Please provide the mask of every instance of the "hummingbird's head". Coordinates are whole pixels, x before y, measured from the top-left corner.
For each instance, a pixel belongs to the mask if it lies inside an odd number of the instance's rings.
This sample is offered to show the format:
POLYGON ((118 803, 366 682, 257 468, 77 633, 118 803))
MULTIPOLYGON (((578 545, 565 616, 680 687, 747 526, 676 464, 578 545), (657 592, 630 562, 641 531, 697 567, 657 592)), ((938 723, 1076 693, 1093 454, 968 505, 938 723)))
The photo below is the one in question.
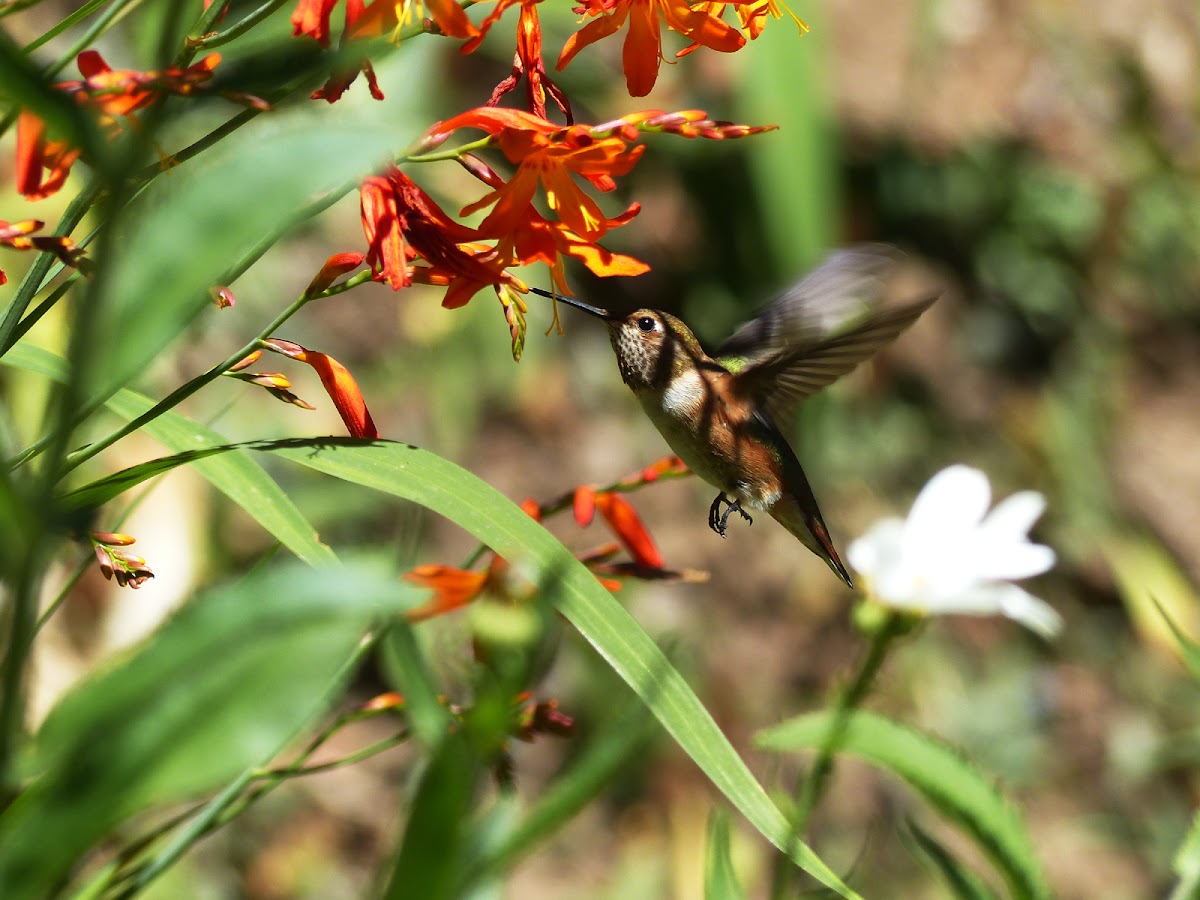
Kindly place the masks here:
POLYGON ((689 328, 678 318, 658 310, 643 308, 626 315, 619 315, 572 298, 559 296, 558 300, 604 320, 609 332, 623 380, 632 388, 665 388, 673 376, 690 361, 703 356, 703 352, 689 328))
POLYGON ((633 388, 665 387, 673 372, 676 353, 677 332, 672 323, 682 324, 675 318, 657 310, 639 309, 623 317, 611 317, 607 321, 611 339, 623 380, 633 388))

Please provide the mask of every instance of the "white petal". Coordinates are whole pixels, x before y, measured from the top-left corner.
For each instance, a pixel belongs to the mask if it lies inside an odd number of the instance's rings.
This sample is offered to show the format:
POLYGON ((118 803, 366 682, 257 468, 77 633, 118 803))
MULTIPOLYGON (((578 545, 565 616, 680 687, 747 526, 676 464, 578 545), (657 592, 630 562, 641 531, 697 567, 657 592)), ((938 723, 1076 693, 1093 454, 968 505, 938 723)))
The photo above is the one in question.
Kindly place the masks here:
POLYGON ((925 607, 930 614, 1003 615, 1034 631, 1046 639, 1053 638, 1062 628, 1062 618, 1052 607, 1017 586, 1005 583, 977 585, 970 590, 953 597, 943 597, 925 607))
POLYGON ((1000 611, 1007 617, 1016 621, 1047 639, 1055 637, 1061 630, 1063 623, 1062 616, 1047 603, 1014 585, 1003 585, 1005 589, 1000 611))
POLYGON ((955 465, 944 469, 932 477, 916 498, 906 522, 906 542, 909 546, 926 548, 942 541, 948 536, 961 536, 977 527, 983 519, 990 499, 990 486, 986 475, 980 471, 963 465, 955 465))
POLYGON ((1005 589, 1012 586, 1005 584, 983 584, 975 583, 953 593, 944 593, 931 596, 926 607, 931 614, 947 614, 994 615, 1002 612, 1005 589))
POLYGON ((1046 501, 1043 495, 1035 491, 1021 491, 1001 501, 985 518, 981 528, 997 536, 1004 535, 1012 539, 1024 539, 1036 521, 1046 509, 1046 501))
POLYGON ((847 558, 851 566, 859 572, 866 575, 875 576, 884 568, 896 565, 900 551, 900 539, 903 529, 903 521, 897 518, 887 518, 878 521, 862 536, 851 543, 847 549, 847 558))
POLYGON ((1044 573, 1054 566, 1057 555, 1051 548, 1041 545, 1023 542, 1006 545, 987 542, 985 536, 980 533, 978 543, 974 549, 974 570, 978 578, 989 580, 1016 580, 1044 573))

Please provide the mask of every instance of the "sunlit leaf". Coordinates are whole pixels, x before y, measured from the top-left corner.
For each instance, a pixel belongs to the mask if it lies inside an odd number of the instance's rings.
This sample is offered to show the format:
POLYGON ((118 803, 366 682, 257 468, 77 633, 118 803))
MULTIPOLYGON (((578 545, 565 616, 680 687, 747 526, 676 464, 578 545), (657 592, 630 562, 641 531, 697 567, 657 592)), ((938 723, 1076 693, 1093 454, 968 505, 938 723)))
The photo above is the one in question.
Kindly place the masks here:
MULTIPOLYGON (((803 870, 848 898, 858 896, 794 834, 786 818, 767 795, 686 682, 644 630, 565 547, 518 506, 472 474, 446 460, 412 446, 384 441, 365 442, 342 438, 253 442, 242 446, 271 453, 332 476, 414 501, 452 520, 511 562, 526 561, 559 579, 560 589, 554 604, 632 688, 685 751, 739 811, 773 844, 786 852, 803 870)), ((94 483, 66 498, 94 503, 112 488, 128 489, 129 471, 94 483)), ((161 470, 162 460, 134 468, 161 470)), ((174 457, 178 465, 191 459, 185 454, 174 457)))

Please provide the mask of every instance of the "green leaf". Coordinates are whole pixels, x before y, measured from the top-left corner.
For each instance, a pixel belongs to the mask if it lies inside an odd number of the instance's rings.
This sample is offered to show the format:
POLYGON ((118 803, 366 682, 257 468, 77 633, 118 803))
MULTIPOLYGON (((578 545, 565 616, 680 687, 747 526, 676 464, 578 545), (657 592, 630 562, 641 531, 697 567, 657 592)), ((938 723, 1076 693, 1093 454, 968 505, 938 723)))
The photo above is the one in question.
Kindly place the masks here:
POLYGON ((320 449, 281 445, 264 449, 327 474, 411 500, 451 519, 512 563, 531 562, 545 577, 561 579, 555 606, 631 687, 684 750, 734 806, 775 846, 785 851, 803 870, 846 897, 857 897, 825 863, 794 835, 786 818, 767 795, 686 682, 640 625, 560 542, 495 489, 455 464, 415 447, 383 441, 364 443, 339 439, 326 441, 320 449))
MULTIPOLYGON (((196 471, 250 516, 297 557, 310 565, 329 564, 337 561, 333 551, 318 539, 316 530, 291 499, 254 459, 244 451, 211 455, 194 461, 196 471)), ((228 446, 228 439, 203 425, 174 411, 168 411, 142 427, 143 431, 174 452, 228 446)), ((60 357, 23 342, 16 345, 0 362, 58 381, 66 379, 66 364, 60 357)), ((154 406, 149 398, 131 390, 124 389, 115 393, 107 403, 108 408, 123 419, 132 420, 154 406)))
POLYGON ((943 878, 953 896, 959 900, 995 900, 995 896, 990 889, 943 845, 915 823, 909 820, 906 833, 917 852, 933 866, 943 878))
POLYGON ((724 809, 715 807, 709 819, 707 834, 707 846, 705 866, 705 900, 744 900, 745 894, 737 879, 732 862, 729 817, 724 809))
MULTIPOLYGON (((416 502, 452 520, 514 564, 524 561, 534 565, 549 582, 558 579, 561 590, 554 605, 597 650, 619 676, 627 682, 678 743, 740 812, 769 840, 808 873, 846 897, 857 897, 817 855, 795 836, 785 816, 770 799, 677 670, 632 617, 573 555, 553 536, 492 487, 457 465, 413 446, 390 442, 327 438, 253 442, 236 446, 269 452, 320 472, 416 502)), ((181 454, 166 460, 156 460, 98 481, 63 498, 69 503, 93 503, 115 490, 126 490, 131 480, 194 460, 198 454, 181 454)))
POLYGON ((181 800, 222 783, 252 766, 263 764, 326 707, 348 673, 344 667, 374 620, 413 607, 421 595, 389 574, 363 566, 311 569, 293 564, 215 590, 190 602, 158 632, 118 663, 81 683, 54 708, 37 736, 33 762, 38 777, 0 818, 0 877, 6 900, 45 898, 86 851, 125 818, 152 805, 181 800))
POLYGON ((1185 633, 1157 600, 1152 598, 1156 608, 1169 629, 1175 641, 1185 665, 1193 678, 1200 679, 1200 645, 1185 633))
POLYGON ((1173 860, 1173 870, 1180 880, 1170 895, 1169 900, 1198 900, 1200 896, 1200 812, 1195 817, 1173 860))
POLYGON ((462 730, 445 734, 423 775, 412 806, 400 851, 389 885, 384 895, 387 900, 452 900, 459 895, 456 890, 468 837, 468 820, 480 772, 479 762, 462 730))
POLYGON ((94 401, 102 401, 139 374, 201 311, 214 311, 208 289, 234 281, 241 274, 235 262, 302 219, 301 211, 318 197, 339 192, 392 157, 407 142, 400 125, 368 124, 343 113, 305 109, 259 118, 201 156, 159 176, 129 211, 130 222, 119 240, 123 251, 113 260, 92 339, 100 348, 121 348, 119 353, 105 353, 81 383, 91 386, 94 401))
MULTIPOLYGON (((1049 890, 1025 828, 1016 811, 977 768, 952 749, 931 738, 878 715, 860 710, 849 718, 840 749, 887 770, 905 781, 943 814, 970 834, 990 857, 1008 883, 1015 898, 1049 898, 1049 890)), ((831 727, 831 713, 819 712, 794 718, 757 734, 756 745, 776 752, 818 748, 831 727)))
POLYGON ((390 670, 396 677, 400 691, 405 699, 406 717, 418 740, 426 747, 432 749, 437 747, 451 724, 450 714, 439 698, 436 686, 411 628, 407 622, 395 622, 382 639, 381 646, 390 670))

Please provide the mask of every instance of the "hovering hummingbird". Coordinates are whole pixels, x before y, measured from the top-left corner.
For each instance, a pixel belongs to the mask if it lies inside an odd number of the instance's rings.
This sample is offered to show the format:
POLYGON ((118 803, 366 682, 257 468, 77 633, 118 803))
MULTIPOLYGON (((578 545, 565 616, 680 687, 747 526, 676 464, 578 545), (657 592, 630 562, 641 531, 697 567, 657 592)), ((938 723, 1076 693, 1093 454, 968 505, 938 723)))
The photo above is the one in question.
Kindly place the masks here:
POLYGON ((898 256, 890 247, 866 246, 836 250, 823 264, 747 322, 709 356, 686 324, 676 317, 656 309, 639 309, 625 316, 564 296, 556 299, 605 320, 622 377, 669 445, 691 470, 720 491, 709 509, 709 526, 723 538, 732 512, 753 523, 747 508, 766 511, 826 563, 848 585, 853 585, 832 541, 804 471, 776 423, 786 420, 796 405, 857 366, 913 323, 937 297, 890 309, 880 308, 881 284, 898 256))

